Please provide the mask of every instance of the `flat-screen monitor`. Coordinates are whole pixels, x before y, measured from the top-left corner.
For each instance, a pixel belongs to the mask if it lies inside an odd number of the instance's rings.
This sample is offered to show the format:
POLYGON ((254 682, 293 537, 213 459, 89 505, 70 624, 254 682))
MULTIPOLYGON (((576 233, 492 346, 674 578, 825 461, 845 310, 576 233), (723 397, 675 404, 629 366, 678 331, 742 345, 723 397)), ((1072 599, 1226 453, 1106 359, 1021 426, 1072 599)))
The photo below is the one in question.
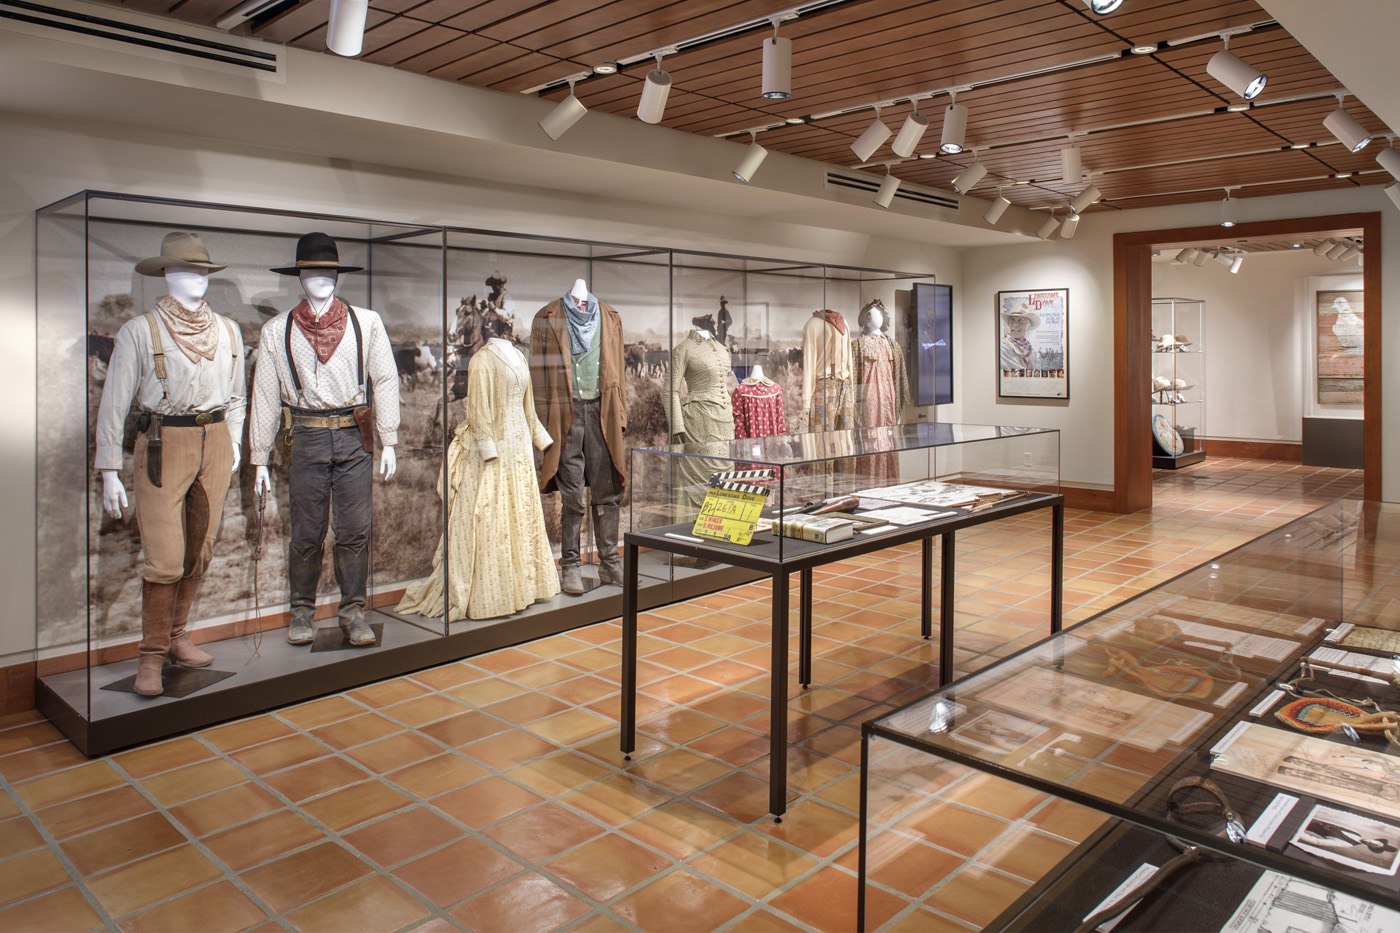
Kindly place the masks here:
POLYGON ((915 283, 912 290, 911 310, 913 318, 908 332, 913 336, 909 362, 912 393, 917 406, 947 404, 954 402, 953 379, 953 351, 952 286, 915 283))

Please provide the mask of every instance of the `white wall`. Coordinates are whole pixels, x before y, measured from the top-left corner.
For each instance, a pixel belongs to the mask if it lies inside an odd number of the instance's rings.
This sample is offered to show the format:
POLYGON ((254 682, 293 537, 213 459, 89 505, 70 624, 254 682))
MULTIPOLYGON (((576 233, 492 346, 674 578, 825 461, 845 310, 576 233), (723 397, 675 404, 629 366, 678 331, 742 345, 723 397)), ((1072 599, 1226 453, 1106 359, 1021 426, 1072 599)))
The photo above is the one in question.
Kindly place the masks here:
MULTIPOLYGON (((1085 216, 1074 239, 970 249, 965 254, 956 341, 957 416, 964 421, 1050 427, 1062 430, 1062 481, 1080 485, 1111 487, 1113 480, 1113 430, 1112 239, 1113 233, 1214 225, 1220 216, 1217 202, 1120 212, 1094 212, 1085 216), (1067 286, 1070 290, 1070 401, 999 400, 996 395, 994 297, 998 290, 1067 286)), ((1380 316, 1384 326, 1382 353, 1387 359, 1400 349, 1400 284, 1400 216, 1379 186, 1337 191, 1241 200, 1241 222, 1373 211, 1383 212, 1383 247, 1380 255, 1367 254, 1367 263, 1379 262, 1386 287, 1380 316)), ((1400 499, 1400 405, 1391 404, 1382 411, 1383 459, 1382 496, 1389 501, 1400 499)), ((1400 398, 1400 371, 1393 368, 1380 374, 1386 399, 1400 398)))
POLYGON ((1203 436, 1239 440, 1300 442, 1302 421, 1313 384, 1307 364, 1310 314, 1304 293, 1306 276, 1324 276, 1344 279, 1330 288, 1360 287, 1356 263, 1345 265, 1314 255, 1310 249, 1248 254, 1237 275, 1213 260, 1203 266, 1157 261, 1153 263, 1153 296, 1204 300, 1205 419, 1203 436))

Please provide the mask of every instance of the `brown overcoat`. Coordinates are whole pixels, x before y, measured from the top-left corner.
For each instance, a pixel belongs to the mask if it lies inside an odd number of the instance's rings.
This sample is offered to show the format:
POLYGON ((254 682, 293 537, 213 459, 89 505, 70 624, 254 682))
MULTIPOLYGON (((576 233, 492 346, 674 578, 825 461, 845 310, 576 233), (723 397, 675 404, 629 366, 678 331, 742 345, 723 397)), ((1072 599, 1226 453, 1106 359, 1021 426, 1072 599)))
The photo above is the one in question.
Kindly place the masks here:
MULTIPOLYGON (((530 331, 530 367, 535 406, 539 420, 555 441, 544 453, 540 478, 542 492, 553 492, 560 458, 572 421, 572 388, 571 355, 565 312, 561 298, 551 302, 535 314, 530 331)), ((622 328, 618 311, 600 300, 600 422, 613 465, 624 487, 627 479, 627 452, 622 441, 627 422, 622 328)))

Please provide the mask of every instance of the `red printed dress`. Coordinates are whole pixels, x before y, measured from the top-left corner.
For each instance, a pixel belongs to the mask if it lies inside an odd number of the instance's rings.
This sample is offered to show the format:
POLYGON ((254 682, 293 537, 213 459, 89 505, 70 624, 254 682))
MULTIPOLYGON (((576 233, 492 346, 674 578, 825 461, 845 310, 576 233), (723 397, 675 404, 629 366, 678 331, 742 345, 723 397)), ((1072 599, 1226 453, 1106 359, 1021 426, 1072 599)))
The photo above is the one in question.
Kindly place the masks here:
POLYGON ((748 379, 740 383, 732 393, 731 400, 734 418, 736 438, 750 438, 782 435, 787 433, 782 387, 770 381, 748 379))

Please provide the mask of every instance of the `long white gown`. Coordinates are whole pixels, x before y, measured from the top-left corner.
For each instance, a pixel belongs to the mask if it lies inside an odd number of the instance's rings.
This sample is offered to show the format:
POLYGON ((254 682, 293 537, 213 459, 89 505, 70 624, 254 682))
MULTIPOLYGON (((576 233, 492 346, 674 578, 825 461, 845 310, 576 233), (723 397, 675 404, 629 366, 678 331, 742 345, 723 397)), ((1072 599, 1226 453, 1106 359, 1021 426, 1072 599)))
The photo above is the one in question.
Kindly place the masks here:
MULTIPOLYGON (((531 444, 543 450, 553 442, 536 417, 528 365, 522 354, 505 340, 494 339, 472 357, 468 372, 467 417, 457 429, 448 451, 448 498, 447 548, 449 621, 490 618, 519 612, 535 602, 559 594, 559 581, 545 525, 531 444)), ((443 544, 439 543, 431 576, 409 586, 397 611, 441 617, 443 610, 443 544)))

